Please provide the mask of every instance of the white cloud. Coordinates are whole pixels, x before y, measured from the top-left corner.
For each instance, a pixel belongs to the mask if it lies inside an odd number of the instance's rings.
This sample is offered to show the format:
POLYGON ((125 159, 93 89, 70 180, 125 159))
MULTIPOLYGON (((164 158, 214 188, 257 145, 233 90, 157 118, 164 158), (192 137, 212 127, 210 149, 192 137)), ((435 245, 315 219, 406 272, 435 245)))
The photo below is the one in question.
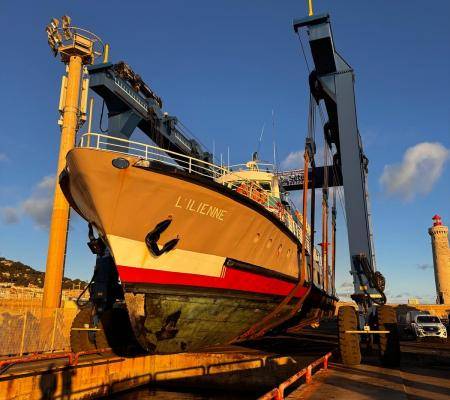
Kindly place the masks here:
POLYGON ((55 183, 55 178, 53 175, 49 175, 45 177, 36 185, 36 187, 39 191, 40 190, 47 192, 49 191, 53 191, 55 183))
POLYGON ((449 150, 439 143, 423 142, 409 148, 405 151, 402 162, 398 164, 386 165, 380 179, 380 183, 385 191, 391 195, 396 195, 410 201, 418 194, 426 194, 430 192, 436 182, 442 174, 444 165, 449 156, 449 150))
POLYGON ((36 226, 44 229, 49 227, 52 206, 54 183, 55 185, 55 177, 50 175, 51 176, 46 176, 39 182, 35 186, 30 196, 15 207, 5 207, 1 209, 2 220, 7 224, 17 223, 22 216, 27 216, 31 218, 36 226))
POLYGON ((20 217, 18 210, 14 207, 4 207, 0 209, 1 213, 1 216, 4 223, 9 224, 17 223, 19 221, 20 217))
POLYGON ((286 158, 281 162, 281 167, 283 170, 298 169, 303 168, 304 164, 304 150, 300 150, 298 151, 290 152, 286 158))
POLYGON ((339 288, 344 289, 353 289, 354 287, 354 286, 353 282, 348 281, 344 281, 339 287, 339 288))
MULTIPOLYGON (((303 169, 304 165, 304 149, 299 150, 290 152, 281 162, 279 167, 283 170, 303 169)), ((323 158, 324 160, 324 150, 323 146, 319 146, 321 147, 316 148, 315 161, 316 166, 324 165, 323 158)), ((333 161, 329 161, 330 165, 333 161)))
POLYGON ((421 264, 417 265, 417 268, 423 270, 433 269, 433 265, 432 264, 428 264, 424 263, 425 264, 421 264))
POLYGON ((38 227, 43 228, 48 228, 49 226, 52 207, 52 197, 34 197, 32 196, 24 201, 21 206, 24 214, 30 217, 38 227))
POLYGON ((411 295, 413 294, 409 292, 403 292, 392 296, 391 297, 395 299, 404 299, 406 300, 410 298, 417 298, 418 296, 411 295))

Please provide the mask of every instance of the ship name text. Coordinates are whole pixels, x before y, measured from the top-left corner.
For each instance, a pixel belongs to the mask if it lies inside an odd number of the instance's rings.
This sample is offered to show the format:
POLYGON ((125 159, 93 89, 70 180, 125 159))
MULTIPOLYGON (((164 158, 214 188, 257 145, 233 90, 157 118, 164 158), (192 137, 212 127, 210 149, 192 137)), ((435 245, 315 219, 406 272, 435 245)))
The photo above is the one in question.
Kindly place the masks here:
POLYGON ((175 207, 185 209, 189 211, 194 212, 214 218, 218 220, 223 221, 224 217, 227 212, 226 210, 217 207, 209 204, 192 199, 179 196, 175 204, 175 207))

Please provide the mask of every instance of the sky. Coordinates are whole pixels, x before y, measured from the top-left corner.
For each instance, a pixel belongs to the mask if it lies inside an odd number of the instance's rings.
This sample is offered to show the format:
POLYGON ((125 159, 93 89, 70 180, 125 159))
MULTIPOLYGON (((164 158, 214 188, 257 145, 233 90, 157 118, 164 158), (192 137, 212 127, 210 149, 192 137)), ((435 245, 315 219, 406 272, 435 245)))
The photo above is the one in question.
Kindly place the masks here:
MULTIPOLYGON (((107 2, 43 1, 2 1, 0 5, 0 31, 3 38, 3 71, 0 77, 1 140, 0 145, 0 256, 23 262, 44 271, 47 248, 49 213, 59 146, 58 103, 63 64, 50 53, 44 29, 50 18, 69 14, 74 24, 94 32, 111 45, 110 57, 112 61, 126 60, 164 100, 165 110, 179 118, 207 147, 225 155, 229 146, 232 163, 247 161, 257 148, 261 130, 265 125, 260 157, 271 162, 273 141, 277 147, 277 161, 282 169, 298 168, 306 134, 309 95, 308 74, 297 37, 292 28, 292 20, 306 15, 306 1, 242 0, 143 1, 127 2, 112 0, 107 2)), ((450 225, 450 98, 450 25, 450 3, 446 0, 428 2, 412 0, 407 1, 315 0, 315 13, 330 12, 336 48, 355 70, 358 123, 369 165, 369 181, 377 267, 386 276, 389 301, 405 301, 411 297, 419 297, 424 302, 435 302, 435 292, 430 239, 427 230, 437 212, 450 225)), ((82 218, 72 215, 65 273, 69 277, 90 278, 95 260, 87 247, 87 227, 82 218)), ((348 294, 351 290, 345 221, 340 207, 338 217, 337 292, 348 294)), ((94 126, 97 131, 100 100, 96 98, 94 126)), ((291 196, 295 201, 301 194, 293 192, 291 196)))

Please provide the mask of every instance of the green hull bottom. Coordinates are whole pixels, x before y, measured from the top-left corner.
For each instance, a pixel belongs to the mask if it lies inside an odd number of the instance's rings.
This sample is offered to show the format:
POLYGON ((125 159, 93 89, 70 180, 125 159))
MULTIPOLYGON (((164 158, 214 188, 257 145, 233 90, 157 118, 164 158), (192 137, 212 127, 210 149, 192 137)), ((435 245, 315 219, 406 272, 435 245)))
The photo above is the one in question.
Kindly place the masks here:
MULTIPOLYGON (((150 352, 159 354, 185 352, 193 352, 217 346, 222 346, 233 342, 237 337, 245 332, 273 311, 282 300, 282 297, 264 296, 251 296, 246 293, 214 292, 180 289, 166 289, 151 287, 129 287, 127 284, 125 298, 135 336, 143 348, 150 352)), ((308 296, 302 309, 291 318, 296 324, 301 323, 302 319, 315 315, 319 319, 324 316, 333 314, 334 310, 333 304, 334 299, 327 296, 322 292, 314 288, 308 296)), ((289 314, 294 306, 301 299, 297 298, 285 307, 277 314, 281 316, 289 314)), ((282 324, 286 328, 293 325, 286 321, 282 324)))

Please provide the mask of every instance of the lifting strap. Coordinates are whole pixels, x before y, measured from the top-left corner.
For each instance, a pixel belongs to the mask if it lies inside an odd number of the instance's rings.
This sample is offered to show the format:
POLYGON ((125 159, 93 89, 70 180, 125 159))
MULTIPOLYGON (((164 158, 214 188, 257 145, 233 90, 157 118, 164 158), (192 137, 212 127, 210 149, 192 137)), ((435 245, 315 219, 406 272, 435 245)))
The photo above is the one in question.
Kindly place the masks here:
MULTIPOLYGON (((307 231, 308 193, 309 180, 308 173, 304 173, 303 196, 303 207, 301 241, 301 261, 299 278, 297 284, 293 287, 289 293, 273 310, 261 320, 252 326, 245 332, 232 340, 230 343, 261 337, 269 331, 292 318, 301 310, 305 300, 308 296, 312 287, 312 275, 310 276, 311 283, 307 284, 307 268, 306 251, 307 241, 306 239, 307 231), (283 310, 297 294, 300 298, 287 312, 283 310), (306 292, 301 293, 304 288, 306 292)), ((308 136, 305 141, 304 162, 304 171, 309 171, 310 161, 314 159, 315 149, 314 135, 315 101, 310 94, 310 102, 308 126, 308 136)), ((313 251, 309 257, 313 258, 313 251)), ((314 247, 310 248, 312 252, 314 247)))

